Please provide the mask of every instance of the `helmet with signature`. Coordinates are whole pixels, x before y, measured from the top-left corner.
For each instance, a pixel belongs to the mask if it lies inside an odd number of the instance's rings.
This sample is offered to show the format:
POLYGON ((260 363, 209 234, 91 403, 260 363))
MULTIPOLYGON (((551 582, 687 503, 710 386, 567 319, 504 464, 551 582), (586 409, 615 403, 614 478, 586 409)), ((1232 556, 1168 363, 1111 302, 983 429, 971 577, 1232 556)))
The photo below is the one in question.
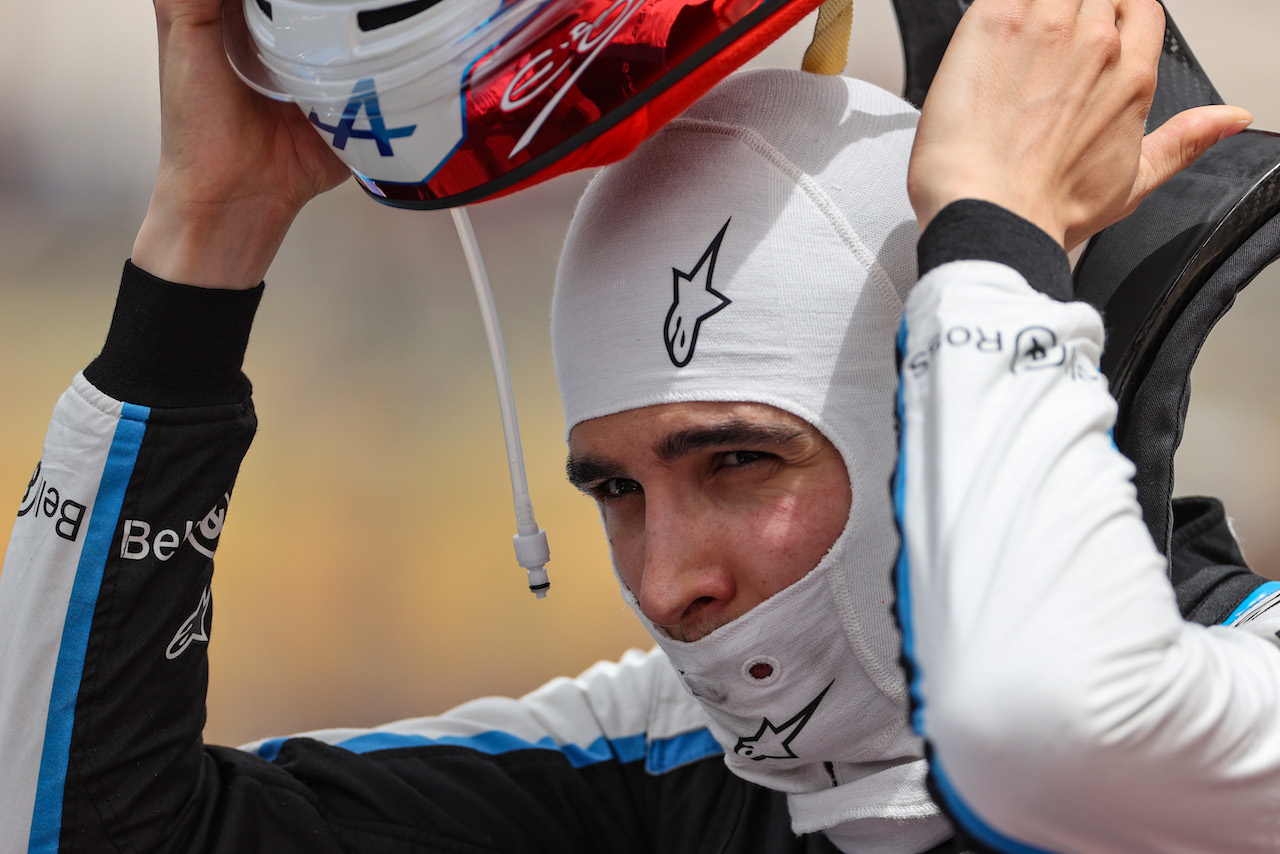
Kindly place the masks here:
POLYGON ((375 199, 399 207, 440 208, 466 204, 512 191, 562 173, 621 159, 637 144, 820 4, 818 0, 341 0, 225 0, 224 37, 231 64, 249 85, 272 98, 296 102, 375 199))

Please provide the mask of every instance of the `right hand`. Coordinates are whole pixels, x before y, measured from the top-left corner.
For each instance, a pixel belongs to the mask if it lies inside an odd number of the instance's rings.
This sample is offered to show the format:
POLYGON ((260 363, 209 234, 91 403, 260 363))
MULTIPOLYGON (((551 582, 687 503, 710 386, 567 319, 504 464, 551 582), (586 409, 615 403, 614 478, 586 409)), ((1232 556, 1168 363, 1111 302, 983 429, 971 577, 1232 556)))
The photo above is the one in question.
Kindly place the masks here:
POLYGON ((159 44, 161 108, 161 155, 159 171, 148 211, 135 242, 132 261, 139 267, 166 280, 209 287, 252 288, 262 279, 295 216, 309 200, 341 183, 350 173, 294 103, 275 102, 251 90, 235 75, 224 52, 222 33, 222 0, 154 0, 159 44))

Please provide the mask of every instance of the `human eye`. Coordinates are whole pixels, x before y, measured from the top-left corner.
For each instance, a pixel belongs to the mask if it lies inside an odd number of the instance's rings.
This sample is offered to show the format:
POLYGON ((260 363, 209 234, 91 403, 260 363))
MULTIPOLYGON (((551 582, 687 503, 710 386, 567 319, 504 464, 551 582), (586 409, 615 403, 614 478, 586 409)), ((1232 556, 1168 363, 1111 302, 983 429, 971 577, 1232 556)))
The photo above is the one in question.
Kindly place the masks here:
POLYGON ((720 462, 723 467, 730 468, 739 468, 775 459, 775 455, 763 451, 745 450, 723 452, 720 456, 720 462))
POLYGON ((585 490, 598 501, 605 501, 616 500, 642 491, 639 483, 631 479, 617 477, 605 479, 590 486, 585 490))

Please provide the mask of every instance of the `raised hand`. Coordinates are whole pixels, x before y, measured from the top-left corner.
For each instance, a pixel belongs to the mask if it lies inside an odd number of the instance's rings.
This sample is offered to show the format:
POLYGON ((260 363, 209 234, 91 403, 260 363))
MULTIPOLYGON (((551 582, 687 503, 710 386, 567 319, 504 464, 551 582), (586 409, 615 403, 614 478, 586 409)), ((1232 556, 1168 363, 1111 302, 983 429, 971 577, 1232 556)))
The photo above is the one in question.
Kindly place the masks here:
POLYGON ((260 282, 296 214, 311 198, 336 186, 350 174, 294 104, 275 102, 251 90, 235 75, 224 53, 222 34, 222 0, 154 0, 158 31, 162 122, 160 167, 148 212, 134 245, 133 263, 156 276, 182 283, 214 287, 249 288, 260 282))
POLYGON ((1182 113, 1144 138, 1144 124, 1153 96, 1164 28, 1164 12, 1156 0, 976 0, 960 23, 924 105, 909 174, 909 192, 922 228, 949 202, 970 197, 994 202, 1030 220, 1069 249, 1132 211, 1146 195, 1188 165, 1219 140, 1246 127, 1253 119, 1246 110, 1230 106, 1201 107, 1182 113))

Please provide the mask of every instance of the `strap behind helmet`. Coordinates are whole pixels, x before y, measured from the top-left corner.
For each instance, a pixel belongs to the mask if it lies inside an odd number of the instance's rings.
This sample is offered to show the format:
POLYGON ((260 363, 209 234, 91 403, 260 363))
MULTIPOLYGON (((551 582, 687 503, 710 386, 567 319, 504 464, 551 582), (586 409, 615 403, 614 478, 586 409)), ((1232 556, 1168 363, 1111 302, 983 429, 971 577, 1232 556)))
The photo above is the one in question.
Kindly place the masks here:
POLYGON ((852 35, 853 0, 826 0, 819 9, 813 38, 803 57, 801 69, 807 72, 826 75, 839 75, 848 62, 848 49, 852 35))

